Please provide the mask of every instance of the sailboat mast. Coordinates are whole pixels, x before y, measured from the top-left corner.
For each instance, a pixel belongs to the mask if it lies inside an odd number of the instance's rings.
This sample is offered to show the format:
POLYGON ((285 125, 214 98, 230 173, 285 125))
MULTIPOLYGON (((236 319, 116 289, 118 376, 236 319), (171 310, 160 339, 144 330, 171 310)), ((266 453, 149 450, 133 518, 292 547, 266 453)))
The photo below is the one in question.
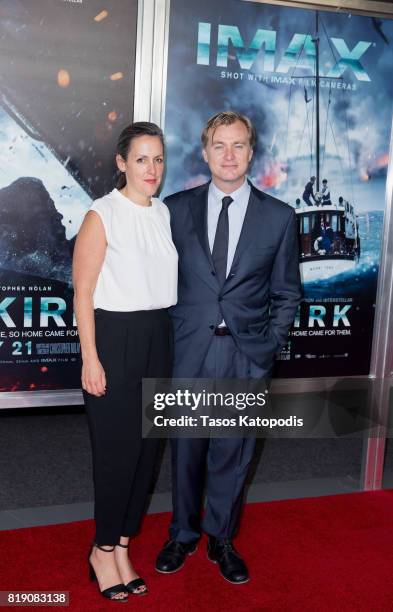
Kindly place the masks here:
POLYGON ((314 40, 316 55, 316 191, 320 191, 320 85, 319 62, 319 13, 320 12, 316 11, 316 34, 314 40))

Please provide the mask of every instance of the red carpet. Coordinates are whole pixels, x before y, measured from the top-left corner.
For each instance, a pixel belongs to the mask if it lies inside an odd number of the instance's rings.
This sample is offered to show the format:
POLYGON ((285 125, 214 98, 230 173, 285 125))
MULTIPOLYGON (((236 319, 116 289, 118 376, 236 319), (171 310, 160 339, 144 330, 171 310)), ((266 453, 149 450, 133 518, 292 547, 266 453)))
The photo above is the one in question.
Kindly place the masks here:
POLYGON ((179 573, 168 576, 157 574, 153 567, 156 554, 165 538, 169 516, 165 513, 146 517, 142 533, 134 542, 132 548, 135 566, 148 583, 150 593, 141 599, 131 595, 128 604, 105 602, 87 579, 86 556, 93 529, 91 521, 54 526, 0 532, 0 590, 70 590, 70 609, 83 611, 140 609, 167 612, 202 610, 273 611, 393 611, 393 491, 375 492, 246 505, 241 532, 235 543, 247 559, 252 579, 248 584, 235 586, 228 583, 219 576, 217 567, 206 559, 205 540, 179 573))

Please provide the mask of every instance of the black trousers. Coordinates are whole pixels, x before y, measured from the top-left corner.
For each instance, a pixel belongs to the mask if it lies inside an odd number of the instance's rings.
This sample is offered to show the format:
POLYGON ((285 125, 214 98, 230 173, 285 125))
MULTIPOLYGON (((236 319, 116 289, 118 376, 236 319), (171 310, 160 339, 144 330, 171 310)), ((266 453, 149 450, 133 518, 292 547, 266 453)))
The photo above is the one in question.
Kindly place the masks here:
POLYGON ((155 439, 142 439, 142 378, 170 378, 172 362, 172 330, 170 318, 166 310, 127 312, 110 312, 99 309, 95 311, 96 343, 99 358, 105 371, 107 382, 106 394, 99 398, 85 392, 84 396, 92 444, 95 499, 96 543, 100 545, 114 545, 119 542, 120 536, 131 536, 138 532, 145 507, 153 472, 159 441, 155 439))

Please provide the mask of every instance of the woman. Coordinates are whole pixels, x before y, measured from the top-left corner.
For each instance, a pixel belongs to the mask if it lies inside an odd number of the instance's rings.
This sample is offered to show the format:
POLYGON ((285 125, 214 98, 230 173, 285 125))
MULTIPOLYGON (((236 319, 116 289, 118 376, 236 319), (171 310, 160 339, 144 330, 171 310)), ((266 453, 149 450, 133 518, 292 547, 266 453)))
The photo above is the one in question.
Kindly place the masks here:
POLYGON ((171 238, 169 213, 164 203, 153 197, 160 185, 164 169, 164 143, 162 131, 152 123, 138 122, 124 129, 119 138, 116 161, 122 175, 118 188, 94 202, 80 229, 75 247, 73 269, 76 314, 82 353, 82 382, 92 444, 95 493, 96 536, 89 558, 91 578, 98 580, 100 592, 108 599, 126 601, 128 593, 143 594, 147 591, 145 583, 136 573, 128 557, 128 539, 138 531, 151 481, 158 440, 141 438, 141 378, 169 377, 171 372, 171 326, 167 308, 177 302, 177 254, 171 238))

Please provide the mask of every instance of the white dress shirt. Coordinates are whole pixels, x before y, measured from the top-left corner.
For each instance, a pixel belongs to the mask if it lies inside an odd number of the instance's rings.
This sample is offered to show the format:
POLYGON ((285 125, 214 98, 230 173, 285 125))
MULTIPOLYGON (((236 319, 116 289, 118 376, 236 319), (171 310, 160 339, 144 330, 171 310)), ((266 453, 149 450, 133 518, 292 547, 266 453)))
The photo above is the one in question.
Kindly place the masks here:
MULTIPOLYGON (((222 199, 229 195, 233 200, 228 209, 229 233, 227 262, 226 277, 229 274, 242 228, 249 200, 251 189, 250 185, 246 179, 243 184, 236 190, 229 194, 223 192, 211 181, 208 194, 208 213, 207 217, 208 237, 210 250, 212 253, 219 216, 222 208, 222 199)), ((225 326, 225 322, 223 319, 219 326, 225 326)))
POLYGON ((211 181, 208 194, 208 214, 207 221, 209 246, 212 253, 218 220, 222 207, 222 199, 229 195, 233 200, 228 209, 229 231, 228 251, 227 262, 227 270, 226 275, 228 276, 232 265, 235 252, 243 224, 249 200, 251 188, 246 179, 240 188, 229 194, 223 192, 211 181))

